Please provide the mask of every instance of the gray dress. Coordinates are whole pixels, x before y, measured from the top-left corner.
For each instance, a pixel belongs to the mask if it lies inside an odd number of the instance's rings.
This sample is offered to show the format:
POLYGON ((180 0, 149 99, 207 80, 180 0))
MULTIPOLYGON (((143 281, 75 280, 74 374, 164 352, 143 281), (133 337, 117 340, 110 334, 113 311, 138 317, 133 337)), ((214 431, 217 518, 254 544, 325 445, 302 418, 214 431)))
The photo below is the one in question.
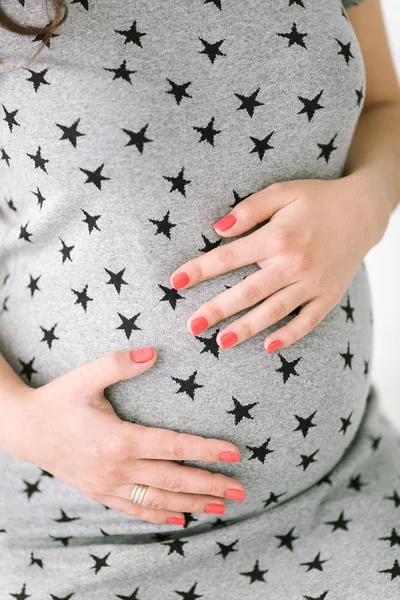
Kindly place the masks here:
MULTIPOLYGON (((178 292, 170 287, 170 274, 186 261, 232 240, 220 238, 211 226, 244 198, 278 181, 306 178, 333 179, 340 177, 365 97, 365 69, 357 38, 340 0, 163 0, 72 0, 66 21, 35 60, 27 64, 44 36, 23 36, 2 30, 0 37, 1 157, 0 252, 0 350, 25 383, 37 388, 78 366, 112 350, 156 346, 158 362, 142 376, 110 385, 104 392, 122 420, 232 441, 241 450, 241 463, 183 463, 236 477, 247 489, 244 503, 228 500, 225 515, 187 513, 185 527, 144 522, 93 501, 39 467, 2 452, 0 456, 0 598, 107 600, 115 597, 133 600, 203 600, 398 599, 400 592, 400 451, 398 431, 381 415, 377 390, 370 377, 373 334, 370 287, 363 262, 342 298, 313 331, 289 347, 268 355, 263 346, 264 337, 298 314, 300 308, 244 343, 222 351, 216 342, 216 333, 247 311, 240 312, 196 336, 189 333, 185 322, 202 304, 259 269, 254 263, 178 292)), ((4 0, 1 6, 18 20, 40 25, 49 21, 43 0, 4 0)))

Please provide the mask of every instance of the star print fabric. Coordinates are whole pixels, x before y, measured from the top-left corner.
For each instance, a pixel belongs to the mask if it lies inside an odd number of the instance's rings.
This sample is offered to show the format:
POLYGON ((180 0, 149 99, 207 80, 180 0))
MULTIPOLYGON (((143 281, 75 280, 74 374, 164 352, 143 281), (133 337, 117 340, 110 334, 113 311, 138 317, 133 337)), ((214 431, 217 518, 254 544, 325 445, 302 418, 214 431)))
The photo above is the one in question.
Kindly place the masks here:
MULTIPOLYGON (((185 528, 143 522, 94 502, 35 466, 0 453, 0 574, 5 597, 68 597, 103 600, 115 596, 140 600, 171 598, 265 598, 267 593, 276 600, 308 598, 356 598, 399 597, 399 436, 379 413, 377 392, 370 377, 373 331, 370 286, 364 262, 341 300, 311 333, 286 349, 268 356, 262 345, 266 335, 295 316, 297 311, 236 347, 222 352, 215 341, 219 330, 239 317, 241 312, 195 337, 187 331, 186 320, 198 307, 259 269, 252 264, 179 292, 170 288, 169 275, 182 263, 223 243, 211 225, 247 196, 278 180, 340 177, 365 97, 365 69, 357 39, 340 0, 283 0, 234 3, 226 1, 178 0, 161 2, 70 1, 68 18, 33 63, 26 64, 44 36, 25 37, 2 30, 0 40, 0 85, 3 116, 0 122, 1 209, 0 214, 0 350, 25 383, 37 388, 81 364, 112 351, 154 345, 159 355, 156 364, 142 376, 110 385, 104 392, 122 420, 232 441, 241 450, 241 463, 182 462, 238 478, 247 490, 244 503, 228 502, 224 517, 187 513, 185 528)), ((39 25, 48 22, 43 2, 7 0, 1 6, 19 20, 39 25)))

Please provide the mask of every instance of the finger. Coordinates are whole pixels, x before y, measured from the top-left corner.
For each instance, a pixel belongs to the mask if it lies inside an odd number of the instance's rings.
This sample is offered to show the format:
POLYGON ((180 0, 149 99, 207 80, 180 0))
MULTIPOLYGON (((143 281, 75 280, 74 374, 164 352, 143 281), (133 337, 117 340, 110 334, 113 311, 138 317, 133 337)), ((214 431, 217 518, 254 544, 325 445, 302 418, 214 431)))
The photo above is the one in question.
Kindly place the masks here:
POLYGON ((211 496, 228 497, 240 500, 244 499, 245 491, 243 485, 235 479, 219 473, 215 473, 204 469, 178 464, 172 461, 139 459, 122 471, 122 475, 118 481, 111 482, 107 487, 103 486, 101 492, 106 493, 127 496, 128 490, 121 494, 120 489, 127 490, 132 489, 132 481, 173 492, 185 492, 189 494, 199 494, 211 496), (237 494, 230 493, 226 496, 227 490, 238 490, 237 494))
POLYGON ((124 428, 125 434, 132 447, 132 458, 137 459, 143 458, 169 460, 197 460, 211 462, 238 462, 241 454, 235 445, 227 441, 184 433, 162 428, 147 427, 122 420, 120 427, 124 428))
POLYGON ((213 226, 217 233, 223 237, 231 237, 239 235, 253 228, 257 225, 269 219, 276 212, 296 199, 296 189, 298 193, 298 185, 294 179, 290 181, 276 182, 257 192, 248 196, 241 201, 228 213, 214 224, 213 226))
POLYGON ((270 225, 266 225, 261 229, 256 231, 243 238, 234 241, 227 244, 223 244, 201 255, 196 257, 185 263, 171 275, 170 281, 172 286, 176 289, 189 288, 196 284, 235 269, 269 258, 266 251, 266 241, 269 231, 264 230, 270 225))
POLYGON ((158 510, 150 508, 146 508, 131 501, 117 496, 109 495, 101 495, 97 496, 91 496, 92 499, 114 510, 128 514, 134 518, 156 524, 168 524, 168 519, 177 519, 181 522, 176 522, 171 524, 184 525, 186 521, 184 514, 182 512, 163 510, 158 510))
POLYGON ((217 338, 217 342, 223 350, 228 347, 232 347, 244 341, 277 322, 289 314, 308 298, 305 282, 297 282, 284 288, 273 294, 252 310, 232 323, 225 329, 219 332, 217 338), (225 340, 229 342, 228 346, 225 340))
POLYGON ((328 302, 325 296, 319 296, 310 300, 303 305, 298 315, 293 318, 284 326, 276 330, 264 340, 264 346, 268 352, 268 346, 273 342, 278 340, 282 343, 279 348, 287 347, 303 337, 313 330, 324 318, 331 309, 335 306, 335 302, 328 302))
POLYGON ((193 335, 197 335, 207 327, 213 325, 226 318, 259 302, 290 283, 288 271, 283 270, 274 265, 271 260, 268 266, 248 276, 242 281, 203 304, 195 313, 193 313, 187 323, 187 327, 193 335), (197 323, 201 323, 202 329, 199 330, 197 323), (201 321, 196 321, 196 319, 201 319, 201 321))

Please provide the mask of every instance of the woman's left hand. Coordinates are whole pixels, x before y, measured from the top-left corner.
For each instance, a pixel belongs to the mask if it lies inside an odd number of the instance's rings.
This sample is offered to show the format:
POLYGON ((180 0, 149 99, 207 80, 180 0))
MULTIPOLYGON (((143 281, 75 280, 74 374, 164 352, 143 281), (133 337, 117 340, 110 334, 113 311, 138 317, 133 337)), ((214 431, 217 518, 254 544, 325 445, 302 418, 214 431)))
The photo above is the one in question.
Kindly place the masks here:
POLYGON ((382 236, 385 229, 381 219, 387 217, 382 209, 382 217, 377 218, 377 200, 359 178, 350 175, 334 180, 305 179, 276 182, 242 200, 222 219, 213 225, 218 234, 226 238, 238 236, 262 223, 267 222, 245 237, 220 246, 183 264, 170 278, 174 289, 187 288, 242 266, 256 263, 261 269, 202 305, 188 319, 188 329, 194 335, 244 309, 259 304, 218 333, 217 343, 223 349, 243 342, 301 307, 300 311, 286 324, 265 338, 264 345, 268 352, 291 345, 315 328, 343 296, 366 254, 382 236), (281 343, 269 345, 278 339, 281 343))

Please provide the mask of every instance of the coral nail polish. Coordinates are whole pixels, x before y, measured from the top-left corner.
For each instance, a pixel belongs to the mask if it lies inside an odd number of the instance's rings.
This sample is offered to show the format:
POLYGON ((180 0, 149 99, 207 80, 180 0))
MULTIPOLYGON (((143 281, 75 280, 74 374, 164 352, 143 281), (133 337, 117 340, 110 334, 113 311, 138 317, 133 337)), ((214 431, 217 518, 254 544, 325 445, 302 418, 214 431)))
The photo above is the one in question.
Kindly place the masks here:
POLYGON ((220 342, 223 349, 225 349, 233 345, 238 340, 238 336, 233 332, 230 332, 223 334, 220 339, 220 342))
POLYGON ((189 277, 186 273, 182 272, 177 274, 172 277, 172 284, 175 289, 180 289, 186 285, 189 281, 189 277))
POLYGON ((218 221, 212 226, 222 231, 225 231, 231 227, 235 224, 237 219, 232 215, 227 215, 218 221))
POLYGON ((267 350, 268 353, 271 353, 280 348, 283 346, 283 342, 279 340, 275 340, 268 345, 267 350))
POLYGON ((152 359, 154 355, 154 348, 151 346, 147 347, 145 347, 140 349, 134 350, 131 351, 130 354, 133 361, 137 363, 143 363, 148 361, 152 359))
POLYGON ((171 517, 167 519, 167 522, 171 524, 184 525, 185 523, 185 519, 181 517, 171 517))
POLYGON ((232 451, 225 451, 220 454, 220 460, 224 462, 239 462, 240 460, 240 454, 237 453, 232 451))
POLYGON ((242 490, 238 489, 227 489, 224 495, 226 498, 231 499, 238 501, 243 501, 245 496, 244 492, 242 490))
POLYGON ((210 513, 219 514, 223 514, 225 510, 225 506, 224 505, 215 503, 216 504, 210 504, 206 505, 205 510, 205 512, 210 513))
POLYGON ((208 327, 208 321, 203 317, 198 317, 191 322, 190 325, 191 332, 195 335, 196 335, 203 331, 204 329, 208 327))

